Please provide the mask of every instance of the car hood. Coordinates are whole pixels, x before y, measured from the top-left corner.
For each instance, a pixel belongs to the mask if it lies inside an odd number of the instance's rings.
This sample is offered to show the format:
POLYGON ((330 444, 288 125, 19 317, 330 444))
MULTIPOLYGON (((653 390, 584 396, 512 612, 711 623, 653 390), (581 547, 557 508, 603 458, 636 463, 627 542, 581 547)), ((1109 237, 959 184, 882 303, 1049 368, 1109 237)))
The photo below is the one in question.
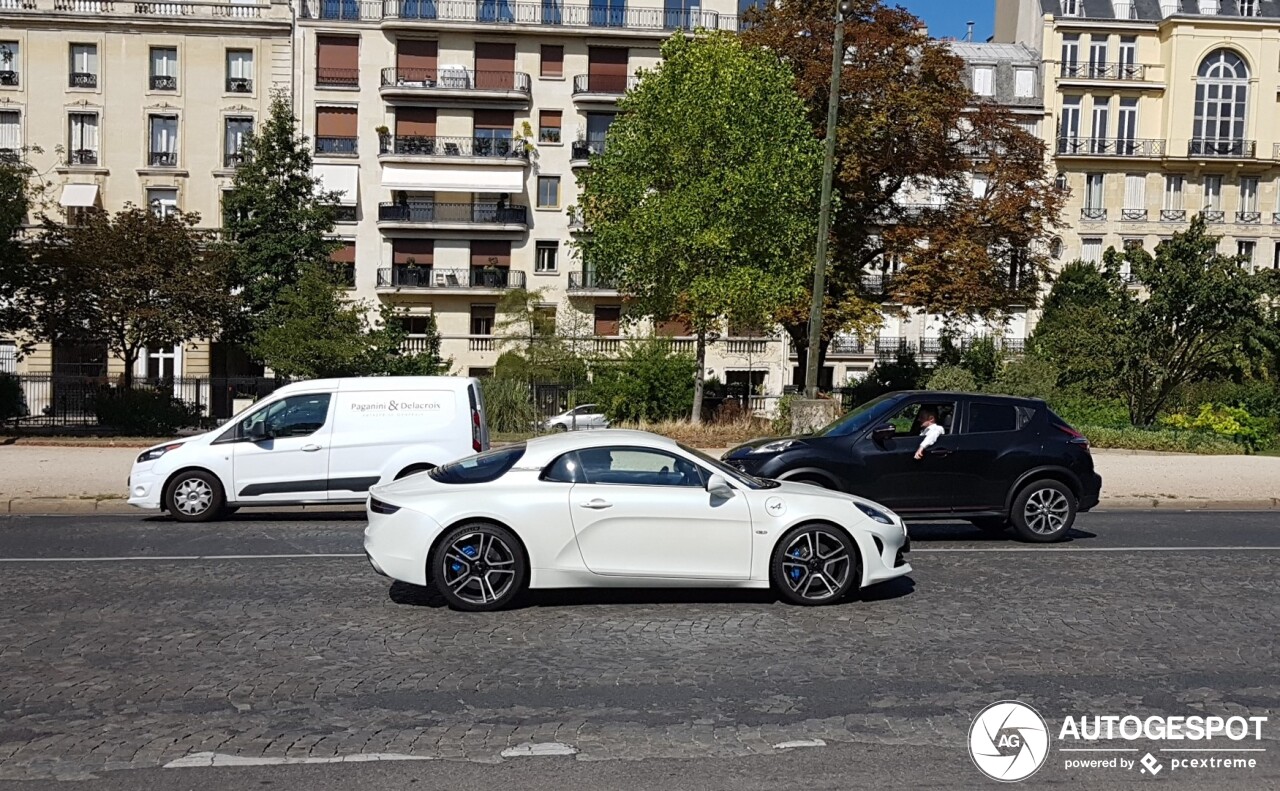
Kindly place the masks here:
POLYGON ((443 487, 450 486, 455 489, 457 485, 449 485, 440 483, 425 472, 420 472, 395 480, 373 486, 369 490, 370 494, 381 499, 395 500, 399 498, 407 498, 439 492, 443 487))
POLYGON ((751 455, 755 449, 771 443, 786 441, 791 441, 802 445, 813 439, 813 435, 793 435, 781 437, 767 437, 754 439, 730 449, 721 457, 725 459, 740 458, 751 455))

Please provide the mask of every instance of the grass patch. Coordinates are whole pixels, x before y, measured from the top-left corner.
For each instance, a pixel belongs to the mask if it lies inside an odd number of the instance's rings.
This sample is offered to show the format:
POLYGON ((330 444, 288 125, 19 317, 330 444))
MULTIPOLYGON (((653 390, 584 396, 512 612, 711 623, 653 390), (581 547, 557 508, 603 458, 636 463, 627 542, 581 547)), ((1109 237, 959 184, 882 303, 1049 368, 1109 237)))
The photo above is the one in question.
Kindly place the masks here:
POLYGON ((733 420, 695 425, 687 421, 643 422, 620 424, 613 428, 647 431, 665 436, 694 448, 724 448, 734 446, 750 440, 775 434, 772 421, 753 417, 741 417, 733 420))
POLYGON ((1142 429, 1130 427, 1118 429, 1083 425, 1076 429, 1086 436, 1092 447, 1099 449, 1117 449, 1214 455, 1240 455, 1246 453, 1242 446, 1229 440, 1209 433, 1142 429))

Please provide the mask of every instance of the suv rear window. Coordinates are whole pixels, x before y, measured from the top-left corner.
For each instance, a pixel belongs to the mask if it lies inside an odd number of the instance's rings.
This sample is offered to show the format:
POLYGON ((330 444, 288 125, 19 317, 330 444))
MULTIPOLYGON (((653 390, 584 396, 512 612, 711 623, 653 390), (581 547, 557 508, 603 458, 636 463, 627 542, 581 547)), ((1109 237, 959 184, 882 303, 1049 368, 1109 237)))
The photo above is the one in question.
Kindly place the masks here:
POLYGON ((1020 424, 1016 407, 1011 404, 972 402, 969 408, 969 419, 967 433, 982 433, 1009 432, 1017 430, 1020 424))
POLYGON ((429 476, 439 482, 449 484, 469 484, 490 482, 498 479, 514 466, 525 452, 525 445, 521 443, 488 451, 434 468, 428 472, 429 476))

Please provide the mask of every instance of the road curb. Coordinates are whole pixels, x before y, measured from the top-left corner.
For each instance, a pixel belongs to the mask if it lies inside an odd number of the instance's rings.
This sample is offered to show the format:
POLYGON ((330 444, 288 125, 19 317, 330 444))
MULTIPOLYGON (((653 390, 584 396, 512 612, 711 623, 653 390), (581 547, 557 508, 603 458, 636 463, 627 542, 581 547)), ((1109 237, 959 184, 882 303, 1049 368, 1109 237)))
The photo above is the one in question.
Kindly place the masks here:
POLYGON ((1225 500, 1133 498, 1108 502, 1104 499, 1094 510, 1100 511, 1123 510, 1152 510, 1179 511, 1214 510, 1233 511, 1280 510, 1280 498, 1271 498, 1251 500, 1225 500))

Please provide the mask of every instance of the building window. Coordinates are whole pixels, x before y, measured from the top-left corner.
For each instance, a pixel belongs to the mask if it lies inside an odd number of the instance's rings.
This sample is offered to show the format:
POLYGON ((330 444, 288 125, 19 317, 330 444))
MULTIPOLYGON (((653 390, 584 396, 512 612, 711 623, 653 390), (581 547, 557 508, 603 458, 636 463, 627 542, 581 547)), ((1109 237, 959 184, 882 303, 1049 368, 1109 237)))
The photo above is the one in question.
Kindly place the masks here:
POLYGON ((1125 196, 1122 214, 1122 220, 1131 221, 1145 221, 1147 217, 1146 200, 1146 174, 1128 174, 1125 178, 1125 196))
POLYGON ((20 50, 19 43, 15 41, 0 41, 0 86, 18 86, 20 82, 20 50))
POLYGON ((359 38, 352 36, 317 35, 316 40, 317 51, 316 60, 316 87, 354 88, 359 86, 359 38))
POLYGON ((1253 272, 1255 264, 1256 240, 1238 240, 1236 254, 1240 261, 1242 267, 1248 271, 1253 272))
POLYGON ((69 121, 68 163, 74 165, 99 165, 99 150, 98 117, 97 113, 70 113, 69 121))
POLYGON ((1082 260, 1095 265, 1100 263, 1102 259, 1102 238, 1091 237, 1082 239, 1082 260))
POLYGON ((147 201, 152 210, 157 216, 166 217, 175 213, 178 208, 178 190, 171 188, 164 188, 156 189, 147 189, 147 201))
POLYGON ((330 254, 330 264, 339 284, 346 288, 350 289, 355 287, 356 242, 352 240, 341 240, 338 247, 330 254))
POLYGON ((1063 100, 1059 129, 1059 153, 1067 154, 1078 153, 1080 149, 1080 134, 1082 103, 1082 96, 1066 96, 1063 100))
POLYGON ((1086 175, 1086 180, 1085 201, 1084 205, 1086 209, 1095 210, 1104 209, 1104 174, 1098 173, 1091 173, 1086 175))
POLYGON ((1082 15, 1082 0, 1062 0, 1063 15, 1070 17, 1077 17, 1082 15))
POLYGON ((175 91, 178 87, 178 54, 176 48, 162 47, 153 47, 150 51, 150 89, 154 91, 175 91))
POLYGON ((149 127, 150 131, 148 164, 153 167, 175 167, 177 163, 177 151, 178 117, 169 115, 154 115, 149 117, 149 127))
POLYGON ((1069 35, 1064 35, 1061 52, 1061 77, 1079 77, 1079 51, 1080 43, 1078 33, 1069 35))
POLYGON ((1258 15, 1258 4, 1257 0, 1238 0, 1239 13, 1243 17, 1252 17, 1258 15))
POLYGON ((1091 40, 1089 54, 1089 77, 1097 79, 1105 78, 1107 75, 1109 55, 1109 40, 1104 36, 1095 35, 1091 40))
POLYGON ((1104 153, 1108 150, 1109 124, 1109 97, 1093 97, 1093 104, 1091 138, 1092 144, 1093 153, 1104 153))
POLYGON ((558 78, 563 76, 564 47, 560 45, 541 45, 540 77, 554 77, 558 78))
POLYGON ((21 129, 21 113, 16 110, 0 110, 0 153, 9 154, 15 154, 23 148, 21 129))
POLYGON ((1126 79, 1135 79, 1141 77, 1141 73, 1137 66, 1137 41, 1135 36, 1125 36, 1120 39, 1118 59, 1119 77, 1126 79))
POLYGON ((75 88, 98 88, 98 53, 96 44, 71 44, 70 49, 70 73, 69 86, 75 88))
POLYGON ((557 176, 539 176, 538 181, 538 208, 558 208, 560 204, 560 178, 557 176))
POLYGON ((990 96, 994 95, 994 67, 990 66, 975 66, 972 70, 972 89, 974 94, 980 96, 990 96))
POLYGON ((429 314, 402 315, 400 318, 402 328, 406 334, 419 336, 426 335, 431 331, 432 325, 432 316, 429 314))
POLYGON ((1273 269, 1280 269, 1280 239, 1274 242, 1273 257, 1273 269))
POLYGON ((987 197, 990 183, 989 177, 984 174, 972 174, 971 179, 971 183, 972 197, 977 200, 982 200, 987 197))
POLYGON ((236 167, 243 163, 243 152, 244 142, 253 129, 253 119, 249 117, 227 117, 225 121, 224 138, 224 167, 236 167))
POLYGON ((1015 75, 1015 98, 1033 98, 1035 95, 1035 77, 1036 73, 1034 69, 1021 68, 1016 70, 1015 75))
POLYGON ((537 241, 536 247, 535 273, 555 273, 558 269, 558 241, 537 241))
POLYGON ((470 311, 470 335, 489 336, 493 334, 496 314, 496 306, 491 304, 486 305, 478 304, 472 304, 470 311))
POLYGON ((1210 54, 1201 64, 1197 79, 1195 113, 1190 154, 1195 155, 1240 156, 1251 153, 1244 150, 1244 141, 1249 73, 1246 65, 1239 55, 1226 49, 1219 49, 1210 54))
POLYGON ((322 107, 316 107, 316 120, 315 149, 317 154, 336 156, 357 156, 357 110, 353 107, 322 107))
POLYGON ((594 334, 598 336, 607 337, 620 335, 621 306, 594 306, 594 334))
POLYGON ((253 50, 229 49, 226 53, 226 93, 253 93, 253 50))
POLYGON ((1223 177, 1220 175, 1206 175, 1204 178, 1204 210, 1208 212, 1218 212, 1222 210, 1222 189, 1223 177))
POLYGON ((1258 211, 1258 191, 1259 181, 1257 177, 1241 177, 1240 182, 1240 195, 1239 212, 1242 214, 1256 214, 1258 211))
MULTIPOLYGON (((1117 146, 1132 149, 1132 143, 1136 139, 1138 112, 1137 98, 1122 98, 1120 102, 1116 134, 1117 140, 1117 146)), ((1132 154, 1136 152, 1132 150, 1125 150, 1120 153, 1132 154)))
POLYGON ((542 110, 539 114, 539 142, 548 143, 561 143, 562 111, 558 110, 542 110))
POLYGON ((1161 219, 1167 221, 1180 221, 1185 219, 1184 186, 1185 181, 1183 175, 1166 175, 1165 180, 1163 206, 1161 219))

